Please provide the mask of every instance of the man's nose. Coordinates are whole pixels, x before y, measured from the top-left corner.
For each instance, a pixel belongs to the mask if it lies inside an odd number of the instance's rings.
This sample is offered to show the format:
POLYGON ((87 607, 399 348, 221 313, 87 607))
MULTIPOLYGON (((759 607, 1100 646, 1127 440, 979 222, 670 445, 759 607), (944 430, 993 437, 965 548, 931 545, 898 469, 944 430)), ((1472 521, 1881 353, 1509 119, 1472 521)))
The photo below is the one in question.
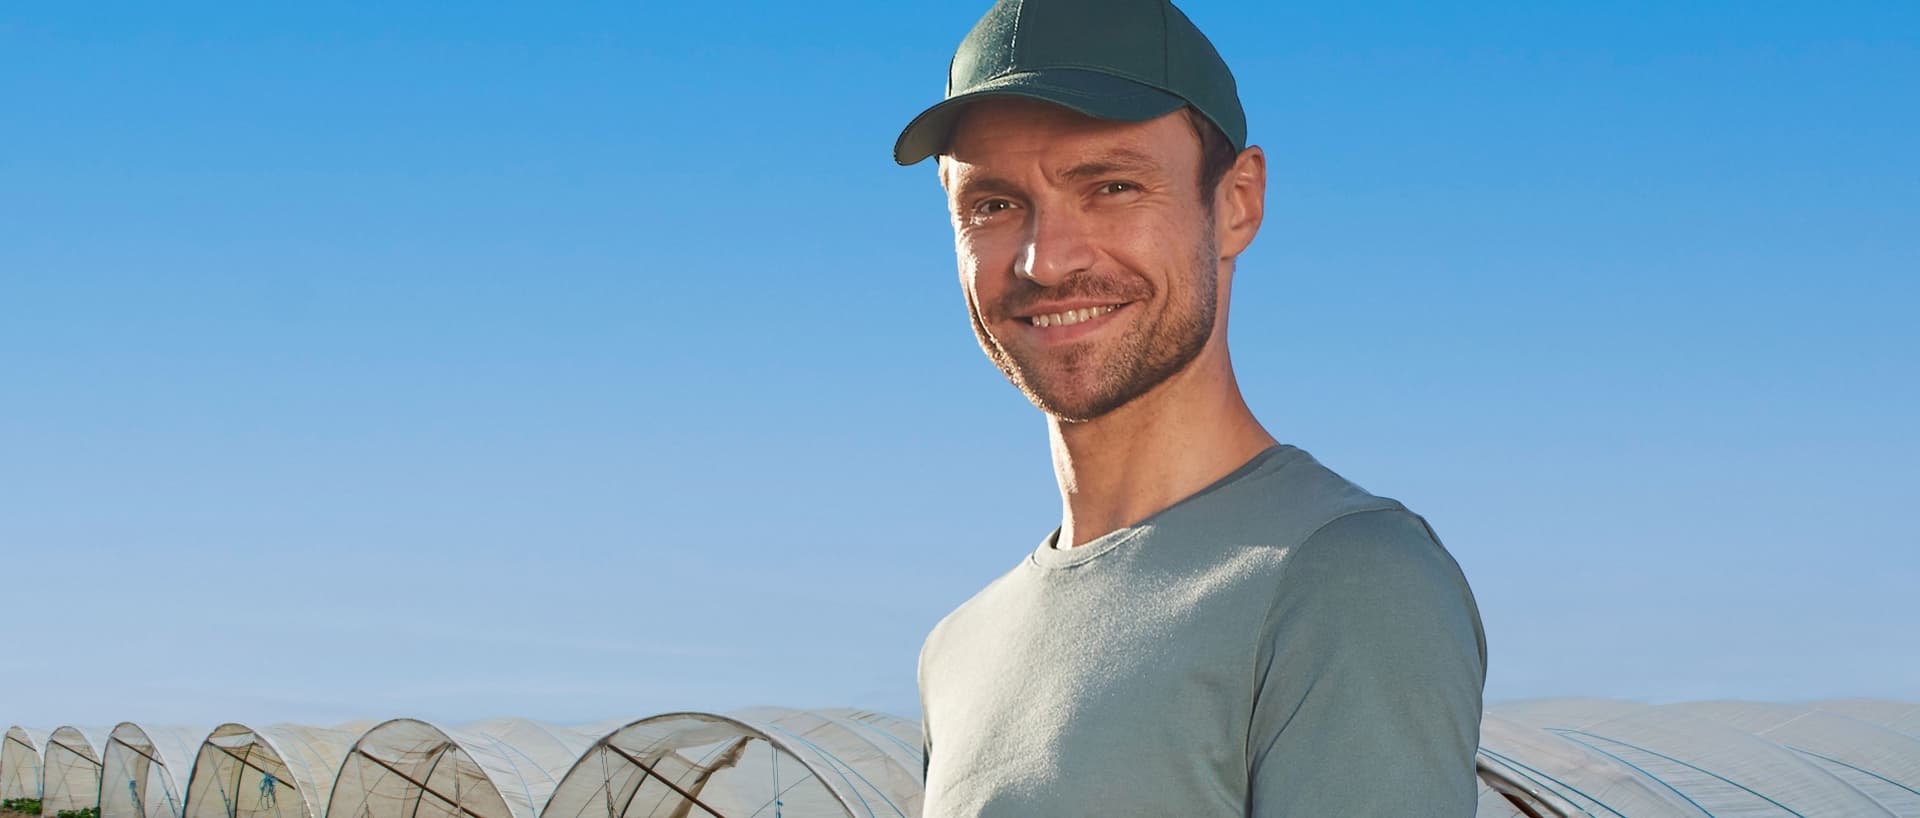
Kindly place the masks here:
POLYGON ((1017 264, 1017 273, 1039 285, 1050 287, 1092 267, 1095 253, 1087 225, 1079 215, 1059 208, 1047 209, 1035 208, 1029 222, 1025 245, 1017 264))

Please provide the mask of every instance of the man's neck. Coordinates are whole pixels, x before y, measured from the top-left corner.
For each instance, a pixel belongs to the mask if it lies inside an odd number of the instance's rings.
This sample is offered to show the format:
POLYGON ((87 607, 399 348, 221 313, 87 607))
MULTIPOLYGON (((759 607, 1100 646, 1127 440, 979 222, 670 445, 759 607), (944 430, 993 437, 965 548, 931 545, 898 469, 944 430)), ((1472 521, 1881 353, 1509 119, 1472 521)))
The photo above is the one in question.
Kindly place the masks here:
POLYGON ((1251 414, 1224 358, 1209 366, 1200 361, 1123 407, 1095 420, 1073 424, 1049 419, 1054 465, 1063 500, 1063 519, 1057 547, 1079 546, 1109 532, 1137 523, 1212 484, 1277 442, 1251 414))

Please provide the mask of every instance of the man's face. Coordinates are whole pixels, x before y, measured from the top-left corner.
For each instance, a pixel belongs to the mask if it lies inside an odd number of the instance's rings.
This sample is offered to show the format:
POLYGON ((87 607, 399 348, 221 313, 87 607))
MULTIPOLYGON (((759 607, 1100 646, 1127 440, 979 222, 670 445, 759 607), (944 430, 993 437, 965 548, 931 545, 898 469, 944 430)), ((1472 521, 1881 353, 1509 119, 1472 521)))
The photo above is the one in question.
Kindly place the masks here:
POLYGON ((1202 352, 1215 328, 1219 262, 1211 208, 1199 190, 1201 154, 1196 132, 1181 110, 1145 123, 1120 123, 1087 117, 1058 106, 1018 99, 992 99, 971 104, 956 128, 940 169, 955 229, 959 273, 977 337, 985 353, 1036 406, 1065 422, 1090 421, 1121 407, 1180 372, 1202 352))

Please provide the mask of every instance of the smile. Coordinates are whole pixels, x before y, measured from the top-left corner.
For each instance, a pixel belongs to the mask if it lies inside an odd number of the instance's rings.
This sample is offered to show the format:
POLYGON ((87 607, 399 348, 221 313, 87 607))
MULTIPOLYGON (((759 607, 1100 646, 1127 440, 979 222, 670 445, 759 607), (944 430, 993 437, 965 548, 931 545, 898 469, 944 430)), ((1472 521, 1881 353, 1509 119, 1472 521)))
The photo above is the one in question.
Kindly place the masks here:
POLYGON ((1051 314, 1033 316, 1029 319, 1033 326, 1040 327, 1065 326, 1082 322, 1117 309, 1119 305, 1106 305, 1108 306, 1086 308, 1051 314))

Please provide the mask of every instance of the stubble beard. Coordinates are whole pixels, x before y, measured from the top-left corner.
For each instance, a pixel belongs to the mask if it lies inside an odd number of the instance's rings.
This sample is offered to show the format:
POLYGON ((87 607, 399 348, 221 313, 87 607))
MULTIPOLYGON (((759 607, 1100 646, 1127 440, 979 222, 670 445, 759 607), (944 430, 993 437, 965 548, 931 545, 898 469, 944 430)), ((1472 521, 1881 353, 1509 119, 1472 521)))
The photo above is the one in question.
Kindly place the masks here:
MULTIPOLYGON (((1187 271, 1193 286, 1171 291, 1160 315, 1140 319, 1147 322, 1134 331, 1096 345, 1084 342, 1048 354, 1009 350, 988 332, 977 304, 969 304, 974 330, 984 352, 1018 390, 1038 408, 1064 423, 1091 422, 1124 406, 1186 368, 1203 351, 1215 325, 1218 287, 1217 249, 1210 223, 1187 271)), ((1096 296, 1135 299, 1151 293, 1148 284, 1091 280, 1068 280, 1050 290, 1061 297, 1096 296)), ((1014 312, 1011 308, 999 311, 1002 316, 1014 312)), ((1146 306, 1137 300, 1134 308, 1146 306)))

